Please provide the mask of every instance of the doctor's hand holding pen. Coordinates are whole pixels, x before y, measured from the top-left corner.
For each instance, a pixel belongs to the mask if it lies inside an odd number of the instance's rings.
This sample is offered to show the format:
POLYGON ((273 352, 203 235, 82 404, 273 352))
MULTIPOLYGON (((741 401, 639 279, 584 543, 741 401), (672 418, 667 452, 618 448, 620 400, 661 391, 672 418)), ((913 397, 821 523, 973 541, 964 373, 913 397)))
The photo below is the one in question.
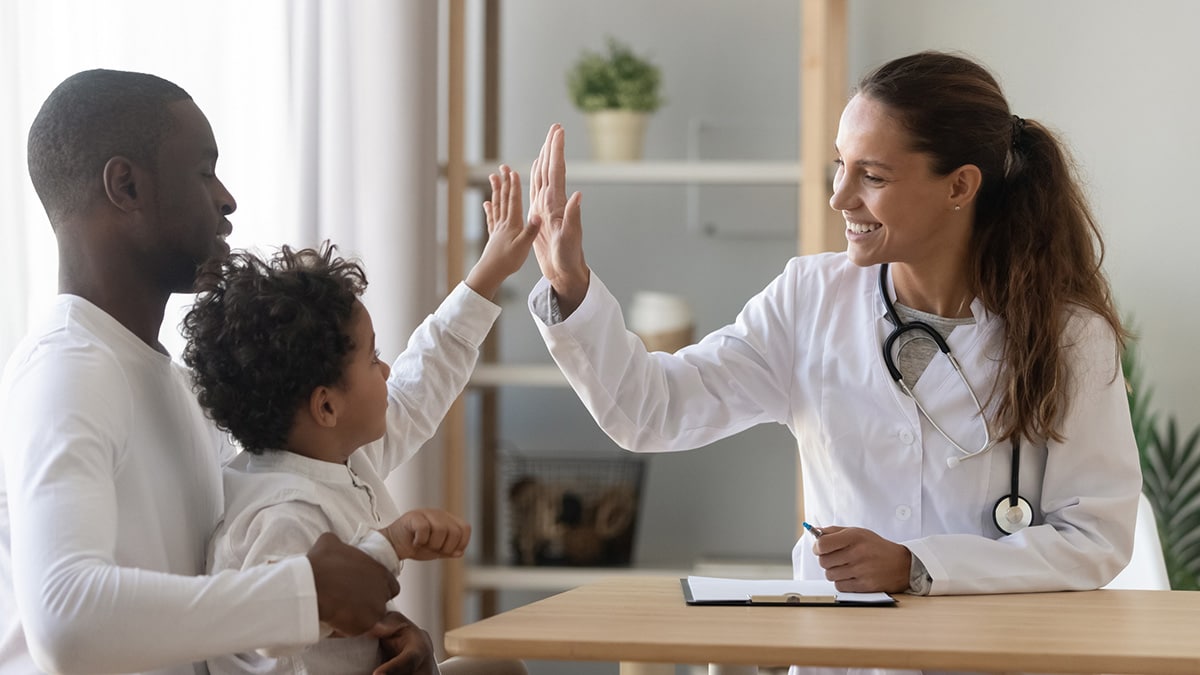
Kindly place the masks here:
POLYGON ((861 528, 835 526, 815 528, 806 525, 806 529, 813 533, 816 540, 813 549, 828 580, 833 581, 838 591, 847 592, 877 592, 900 593, 908 590, 910 581, 911 553, 906 547, 881 537, 873 531, 861 528))

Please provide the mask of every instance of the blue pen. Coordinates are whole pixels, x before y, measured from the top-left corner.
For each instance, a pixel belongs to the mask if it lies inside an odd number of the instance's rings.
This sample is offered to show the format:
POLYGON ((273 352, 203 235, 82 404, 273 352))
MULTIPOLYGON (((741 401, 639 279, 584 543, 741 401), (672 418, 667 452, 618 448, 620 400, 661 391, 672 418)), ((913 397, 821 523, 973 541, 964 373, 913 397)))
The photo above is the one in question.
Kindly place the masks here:
POLYGON ((809 524, 808 522, 802 522, 802 526, 808 531, 813 534, 814 538, 820 538, 824 534, 822 530, 809 524))

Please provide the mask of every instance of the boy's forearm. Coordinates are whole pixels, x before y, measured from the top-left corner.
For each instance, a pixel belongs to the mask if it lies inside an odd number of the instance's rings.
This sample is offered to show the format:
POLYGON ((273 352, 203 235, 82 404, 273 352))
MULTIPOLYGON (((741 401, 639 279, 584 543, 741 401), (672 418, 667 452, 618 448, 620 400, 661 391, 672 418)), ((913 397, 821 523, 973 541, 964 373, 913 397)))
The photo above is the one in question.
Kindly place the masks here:
POLYGON ((479 295, 491 301, 494 299, 503 281, 508 275, 494 269, 484 260, 480 260, 469 272, 465 280, 466 285, 479 295))

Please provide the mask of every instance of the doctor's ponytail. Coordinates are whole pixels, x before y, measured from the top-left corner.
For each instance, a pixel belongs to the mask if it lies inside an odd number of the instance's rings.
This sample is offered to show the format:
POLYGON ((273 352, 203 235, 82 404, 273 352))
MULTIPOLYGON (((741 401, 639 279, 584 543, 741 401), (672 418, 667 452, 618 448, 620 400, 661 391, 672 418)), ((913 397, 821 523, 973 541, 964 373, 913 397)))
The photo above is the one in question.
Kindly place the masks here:
POLYGON ((1081 306, 1101 316, 1112 329, 1119 349, 1114 356, 1114 377, 1120 375, 1119 356, 1126 337, 1101 268, 1104 250, 1102 237, 1062 143, 1041 123, 1013 115, 996 80, 985 68, 967 58, 939 52, 923 52, 891 61, 863 78, 857 91, 889 107, 910 133, 914 150, 930 156, 934 172, 943 176, 968 163, 978 167, 983 178, 976 199, 968 272, 973 288, 987 310, 1004 318, 1003 374, 992 395, 995 404, 994 435, 1003 439, 1017 433, 1026 437, 1062 440, 1059 425, 1068 403, 1065 327, 1073 309, 1081 306))

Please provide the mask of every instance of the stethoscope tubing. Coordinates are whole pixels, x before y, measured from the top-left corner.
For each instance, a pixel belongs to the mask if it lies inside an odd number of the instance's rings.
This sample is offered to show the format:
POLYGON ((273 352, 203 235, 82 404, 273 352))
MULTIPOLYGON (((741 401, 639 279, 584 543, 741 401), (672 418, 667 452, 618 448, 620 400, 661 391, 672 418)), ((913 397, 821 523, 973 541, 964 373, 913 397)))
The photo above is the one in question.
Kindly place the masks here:
MULTIPOLYGON (((885 338, 882 345, 883 361, 893 380, 914 403, 919 412, 942 437, 960 452, 961 456, 951 457, 946 461, 952 469, 962 461, 976 457, 991 449, 994 445, 987 420, 980 402, 957 359, 952 353, 946 340, 938 331, 927 323, 918 321, 904 322, 899 317, 887 289, 888 263, 883 263, 880 268, 879 289, 888 321, 893 325, 893 329, 885 338), (952 438, 931 416, 903 378, 893 356, 893 347, 900 337, 911 330, 923 333, 922 337, 932 340, 948 359, 969 393, 979 413, 985 435, 984 443, 978 450, 970 451, 952 438)), ((1028 501, 1019 495, 1020 447, 1019 437, 1013 436, 1012 443, 1010 493, 998 500, 993 510, 993 523, 1005 535, 1012 534, 1032 524, 1033 510, 1028 501)))
POLYGON ((885 337, 883 344, 883 360, 892 378, 915 403, 919 411, 938 433, 962 453, 962 457, 952 458, 950 462, 952 466, 963 460, 979 455, 990 449, 993 444, 990 432, 990 428, 978 397, 970 385, 958 360, 952 353, 947 342, 939 332, 928 324, 920 321, 905 322, 900 319, 887 290, 887 279, 888 263, 883 263, 880 270, 879 283, 880 294, 883 301, 886 317, 894 327, 890 334, 885 337), (893 348, 897 339, 909 331, 918 331, 935 343, 940 351, 948 358, 953 368, 963 383, 978 411, 984 428, 985 438, 981 447, 974 451, 967 450, 963 445, 953 439, 929 414, 909 386, 904 382, 902 374, 896 364, 893 355, 893 348))

